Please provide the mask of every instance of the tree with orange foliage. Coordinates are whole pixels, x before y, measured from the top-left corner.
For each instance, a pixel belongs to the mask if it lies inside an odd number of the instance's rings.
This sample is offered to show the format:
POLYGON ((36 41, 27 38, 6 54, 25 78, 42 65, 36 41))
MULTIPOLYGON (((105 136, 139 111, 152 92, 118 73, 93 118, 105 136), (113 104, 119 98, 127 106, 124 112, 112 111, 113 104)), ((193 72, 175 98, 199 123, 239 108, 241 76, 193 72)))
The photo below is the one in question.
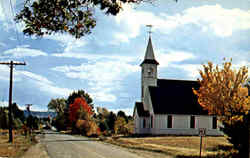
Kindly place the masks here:
POLYGON ((70 104, 69 109, 69 120, 73 123, 77 121, 78 119, 89 120, 90 120, 91 115, 93 114, 92 109, 87 103, 85 99, 83 97, 79 97, 75 99, 73 104, 70 104))
POLYGON ((229 141, 233 144, 236 149, 238 149, 242 157, 246 153, 249 143, 246 138, 247 136, 249 139, 249 123, 250 99, 247 88, 242 86, 247 82, 248 76, 248 68, 245 66, 241 67, 238 71, 232 69, 232 61, 227 62, 225 61, 222 65, 221 69, 217 64, 214 68, 213 62, 208 62, 208 65, 203 65, 203 70, 204 71, 200 70, 201 79, 197 79, 201 87, 197 90, 193 90, 198 97, 198 101, 200 105, 212 115, 217 115, 224 126, 221 130, 229 137, 229 141))
POLYGON ((96 123, 94 122, 92 118, 93 112, 91 106, 89 106, 85 99, 83 97, 79 97, 75 99, 73 104, 70 104, 69 109, 69 120, 71 121, 73 129, 73 132, 75 132, 86 135, 87 136, 96 136, 100 135, 100 130, 96 123))

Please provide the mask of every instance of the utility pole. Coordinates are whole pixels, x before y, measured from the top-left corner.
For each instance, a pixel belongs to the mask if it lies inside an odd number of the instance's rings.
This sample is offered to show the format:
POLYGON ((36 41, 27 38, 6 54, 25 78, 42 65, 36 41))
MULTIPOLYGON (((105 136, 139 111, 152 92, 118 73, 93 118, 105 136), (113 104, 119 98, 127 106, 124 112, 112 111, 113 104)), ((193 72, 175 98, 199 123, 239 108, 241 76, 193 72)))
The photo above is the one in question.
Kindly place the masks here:
POLYGON ((12 127, 12 95, 13 79, 13 69, 14 65, 26 65, 25 61, 24 63, 11 61, 9 62, 0 62, 0 64, 5 65, 11 66, 10 67, 10 78, 9 93, 9 111, 8 115, 9 119, 9 142, 13 143, 11 142, 13 142, 12 127))

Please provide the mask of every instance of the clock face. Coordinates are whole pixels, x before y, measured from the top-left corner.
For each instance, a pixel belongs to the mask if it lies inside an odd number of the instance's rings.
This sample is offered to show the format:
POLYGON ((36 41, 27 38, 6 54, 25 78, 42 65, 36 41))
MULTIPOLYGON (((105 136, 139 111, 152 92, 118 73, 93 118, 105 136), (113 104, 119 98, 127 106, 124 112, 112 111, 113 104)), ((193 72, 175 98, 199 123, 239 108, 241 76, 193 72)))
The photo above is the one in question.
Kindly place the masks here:
POLYGON ((148 75, 151 76, 153 75, 153 70, 154 72, 153 68, 149 68, 148 71, 148 75))

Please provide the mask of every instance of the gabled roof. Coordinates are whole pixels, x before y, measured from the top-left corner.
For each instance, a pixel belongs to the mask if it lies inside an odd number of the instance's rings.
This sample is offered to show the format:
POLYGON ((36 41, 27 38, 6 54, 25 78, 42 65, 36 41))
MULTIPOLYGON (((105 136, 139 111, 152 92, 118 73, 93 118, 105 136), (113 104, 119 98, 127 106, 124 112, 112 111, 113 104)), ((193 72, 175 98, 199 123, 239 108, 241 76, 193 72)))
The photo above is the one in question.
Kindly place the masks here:
POLYGON ((139 116, 140 117, 149 117, 150 116, 149 111, 145 111, 143 105, 143 103, 141 102, 136 102, 135 105, 135 109, 136 109, 139 116))
POLYGON ((199 85, 197 81, 175 80, 158 79, 157 82, 158 87, 149 87, 149 90, 152 102, 153 110, 155 114, 185 114, 198 115, 202 114, 203 115, 207 115, 208 113, 207 111, 203 110, 201 106, 199 105, 198 100, 194 93, 193 92, 192 88, 198 89, 199 85))
POLYGON ((152 43, 151 38, 151 36, 149 36, 149 37, 148 43, 145 55, 144 60, 141 64, 141 65, 145 63, 151 64, 155 64, 159 65, 159 64, 156 60, 154 54, 152 43))

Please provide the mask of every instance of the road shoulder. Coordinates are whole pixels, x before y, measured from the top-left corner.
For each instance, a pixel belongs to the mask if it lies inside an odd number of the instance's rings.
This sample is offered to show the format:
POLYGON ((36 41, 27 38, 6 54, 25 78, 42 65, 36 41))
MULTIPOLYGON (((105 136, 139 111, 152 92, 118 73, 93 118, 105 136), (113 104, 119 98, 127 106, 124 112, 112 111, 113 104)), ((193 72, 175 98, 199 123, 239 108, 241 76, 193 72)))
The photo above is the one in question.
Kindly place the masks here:
POLYGON ((40 142, 40 138, 38 136, 37 139, 38 143, 30 147, 28 151, 24 153, 24 155, 20 158, 35 158, 33 157, 40 158, 49 158, 49 156, 44 145, 40 142))

